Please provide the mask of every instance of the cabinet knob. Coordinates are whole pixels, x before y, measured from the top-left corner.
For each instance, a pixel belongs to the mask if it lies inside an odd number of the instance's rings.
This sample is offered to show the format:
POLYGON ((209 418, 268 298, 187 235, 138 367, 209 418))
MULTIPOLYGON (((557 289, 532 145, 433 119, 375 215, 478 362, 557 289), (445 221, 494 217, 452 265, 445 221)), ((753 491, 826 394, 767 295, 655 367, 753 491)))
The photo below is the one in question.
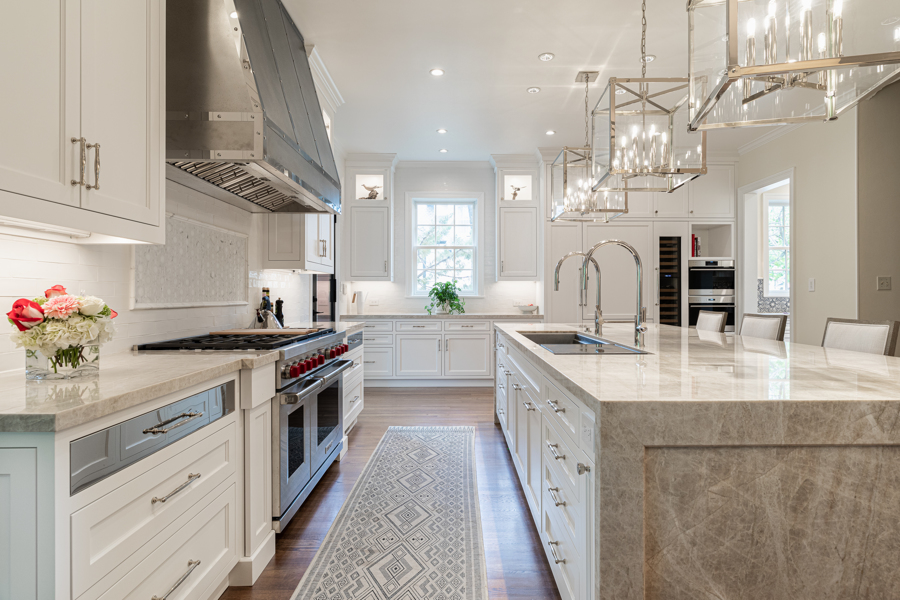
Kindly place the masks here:
POLYGON ((690 214, 693 214, 695 212, 692 210, 691 209, 690 214))
POLYGON ((658 214, 658 210, 653 211, 656 213, 654 214, 658 214))

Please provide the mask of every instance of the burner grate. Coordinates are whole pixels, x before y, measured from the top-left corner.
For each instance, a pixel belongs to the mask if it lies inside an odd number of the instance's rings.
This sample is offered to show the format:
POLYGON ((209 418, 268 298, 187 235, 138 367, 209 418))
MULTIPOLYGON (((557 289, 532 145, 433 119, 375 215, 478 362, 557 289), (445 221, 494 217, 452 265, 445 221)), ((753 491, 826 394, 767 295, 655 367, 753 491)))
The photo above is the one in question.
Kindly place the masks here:
POLYGON ((242 351, 263 350, 274 350, 333 333, 333 329, 327 328, 310 334, 290 335, 214 335, 210 334, 145 344, 137 346, 137 350, 238 350, 242 351))

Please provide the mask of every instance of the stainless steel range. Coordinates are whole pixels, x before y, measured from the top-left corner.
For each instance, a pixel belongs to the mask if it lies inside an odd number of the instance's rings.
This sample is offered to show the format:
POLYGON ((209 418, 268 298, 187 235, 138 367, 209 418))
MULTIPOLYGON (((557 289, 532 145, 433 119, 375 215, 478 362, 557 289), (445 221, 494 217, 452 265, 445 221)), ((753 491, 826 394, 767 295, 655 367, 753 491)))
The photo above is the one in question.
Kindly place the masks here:
POLYGON ((353 363, 340 357, 362 341, 359 335, 347 341, 346 334, 325 327, 311 333, 300 335, 219 335, 213 334, 136 346, 138 350, 168 350, 191 351, 217 350, 240 351, 278 350, 280 357, 276 364, 276 404, 273 408, 273 524, 276 532, 281 532, 340 453, 343 446, 343 374, 353 363))

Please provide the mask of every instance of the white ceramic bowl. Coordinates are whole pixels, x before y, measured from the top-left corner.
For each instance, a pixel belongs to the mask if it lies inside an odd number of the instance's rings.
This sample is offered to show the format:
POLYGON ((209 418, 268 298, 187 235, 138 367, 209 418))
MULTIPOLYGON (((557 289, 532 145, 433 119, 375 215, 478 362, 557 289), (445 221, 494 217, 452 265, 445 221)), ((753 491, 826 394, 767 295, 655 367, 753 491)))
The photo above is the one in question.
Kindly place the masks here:
POLYGON ((539 306, 535 305, 528 306, 526 305, 518 305, 520 306, 515 306, 523 313, 535 313, 539 306))

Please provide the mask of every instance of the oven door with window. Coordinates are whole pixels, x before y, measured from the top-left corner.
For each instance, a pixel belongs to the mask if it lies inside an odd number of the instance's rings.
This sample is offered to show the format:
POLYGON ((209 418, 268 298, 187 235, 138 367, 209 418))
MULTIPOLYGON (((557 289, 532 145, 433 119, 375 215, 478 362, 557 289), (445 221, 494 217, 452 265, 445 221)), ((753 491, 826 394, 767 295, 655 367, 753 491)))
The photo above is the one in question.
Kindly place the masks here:
POLYGON ((709 297, 689 297, 689 327, 695 327, 697 323, 700 311, 721 312, 726 312, 726 321, 725 332, 735 332, 735 306, 733 297, 713 296, 709 297))
POLYGON ((693 267, 689 269, 689 296, 733 296, 735 293, 735 272, 734 268, 707 268, 693 267))
POLYGON ((279 409, 278 429, 275 441, 278 445, 275 459, 279 469, 279 478, 274 484, 276 494, 273 508, 276 516, 282 516, 312 477, 313 470, 311 466, 311 434, 313 419, 313 409, 316 397, 314 390, 294 403, 281 403, 279 409))
POLYGON ((314 417, 315 429, 312 433, 311 440, 312 467, 313 473, 323 464, 328 456, 342 438, 343 428, 343 412, 342 408, 343 386, 343 376, 339 374, 326 381, 324 386, 317 393, 314 406, 315 413, 314 417))

